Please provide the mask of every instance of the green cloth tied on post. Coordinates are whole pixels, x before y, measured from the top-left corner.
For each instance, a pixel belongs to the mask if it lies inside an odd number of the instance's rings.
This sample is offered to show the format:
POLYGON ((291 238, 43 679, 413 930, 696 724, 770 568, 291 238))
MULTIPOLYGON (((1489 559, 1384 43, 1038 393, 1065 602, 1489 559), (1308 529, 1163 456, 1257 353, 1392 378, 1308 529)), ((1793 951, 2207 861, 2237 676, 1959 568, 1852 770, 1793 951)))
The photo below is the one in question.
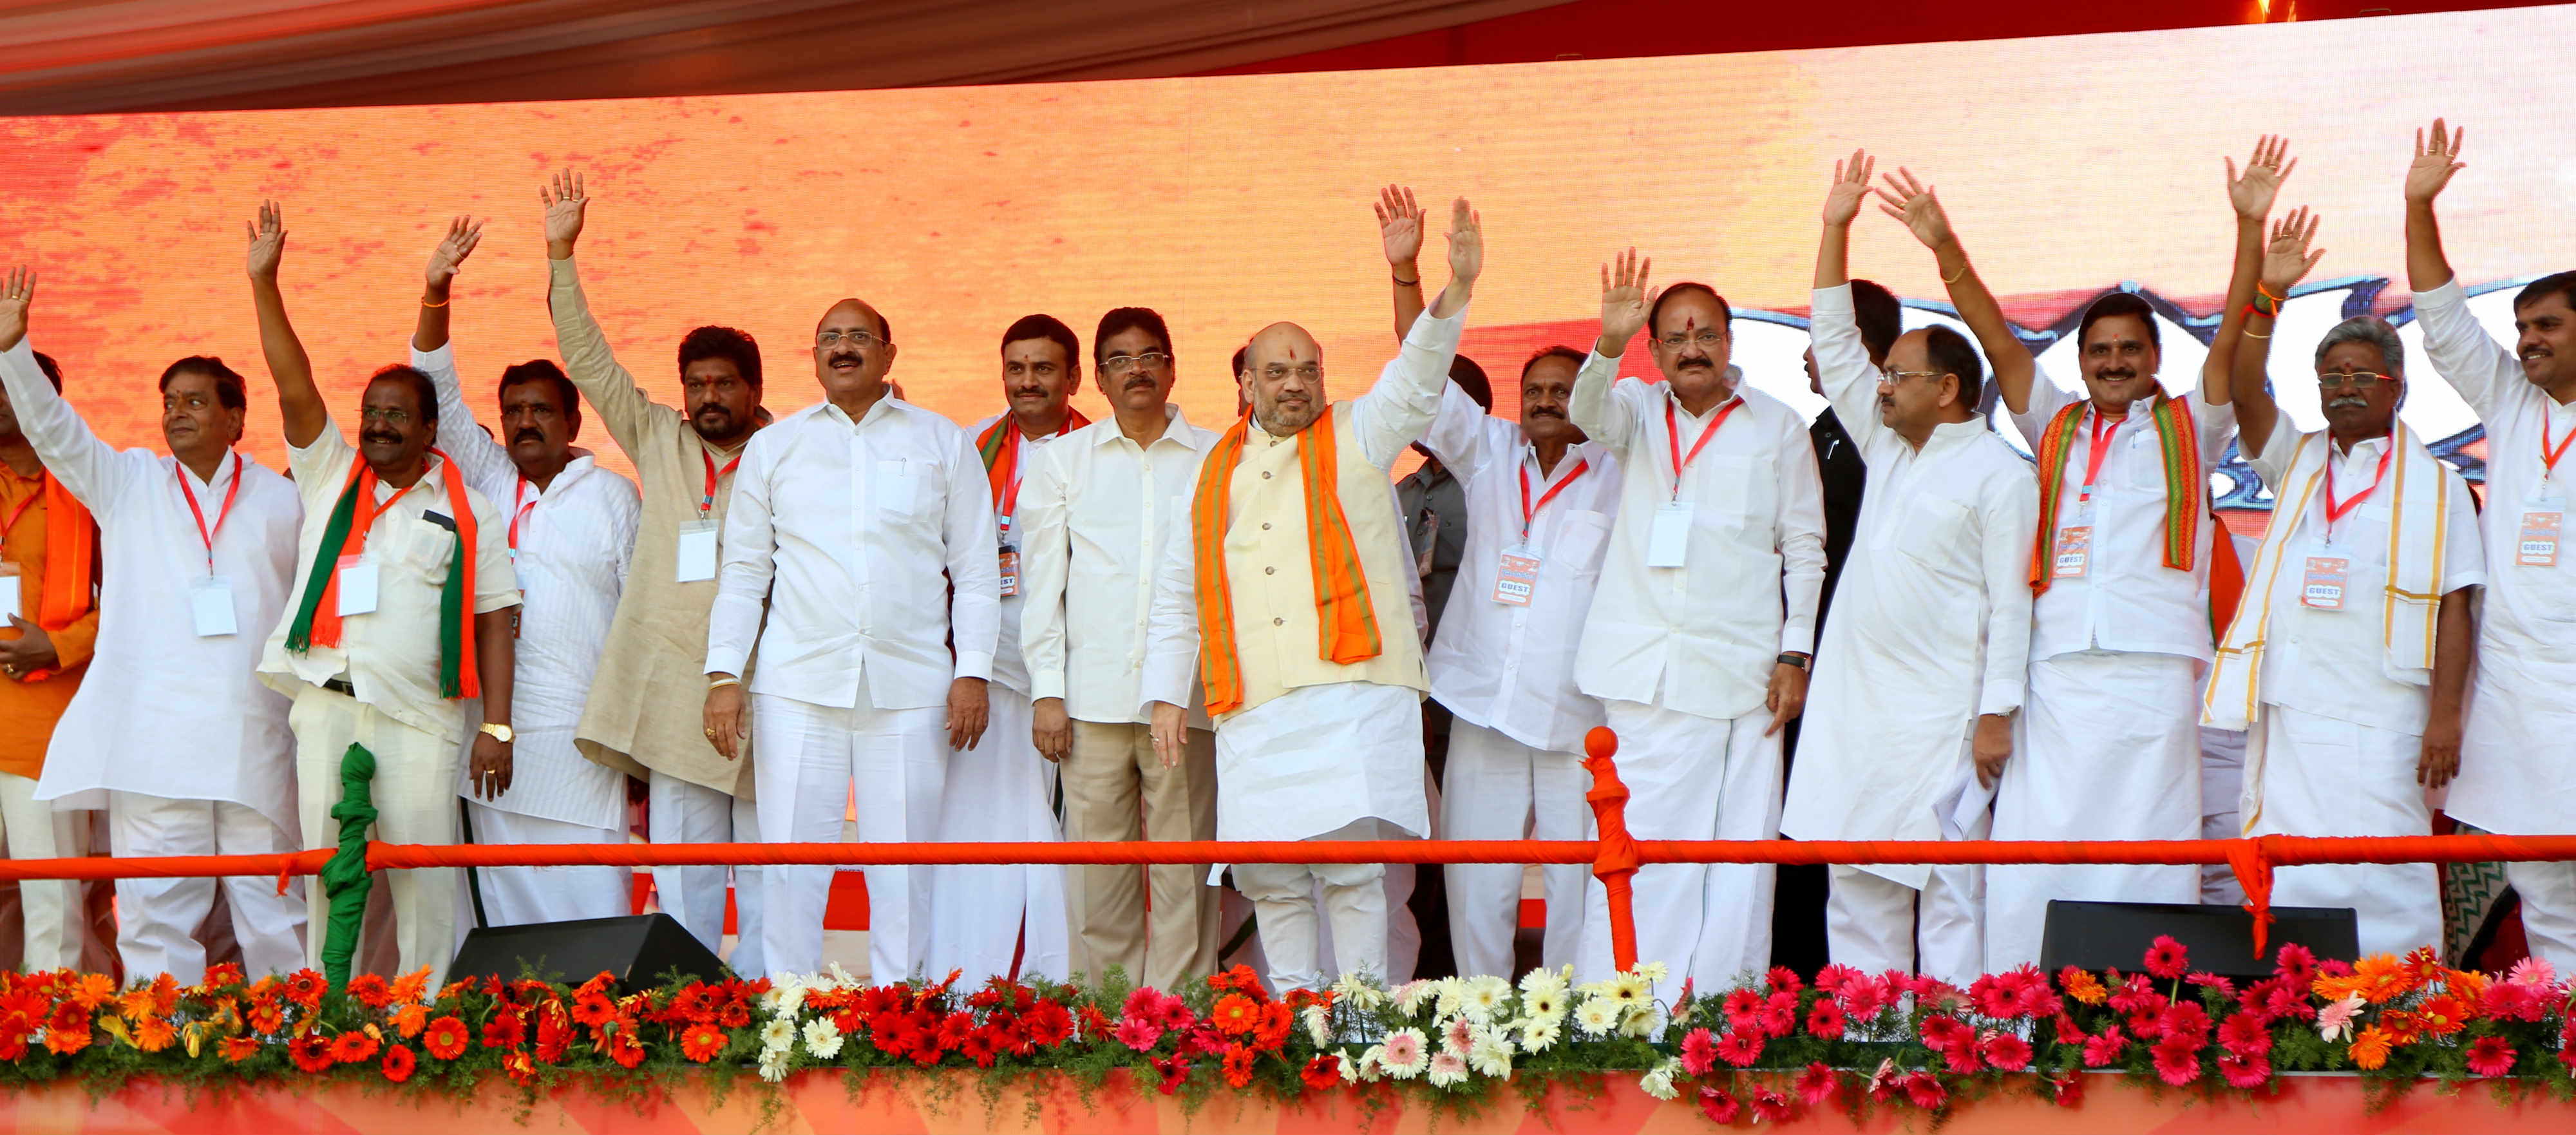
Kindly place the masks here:
POLYGON ((363 745, 351 743, 340 763, 341 800, 330 808, 329 815, 339 821, 337 849, 318 875, 328 897, 328 924, 322 955, 325 976, 333 989, 344 989, 349 981, 372 883, 366 860, 368 830, 379 814, 372 801, 372 780, 376 772, 376 759, 363 745))

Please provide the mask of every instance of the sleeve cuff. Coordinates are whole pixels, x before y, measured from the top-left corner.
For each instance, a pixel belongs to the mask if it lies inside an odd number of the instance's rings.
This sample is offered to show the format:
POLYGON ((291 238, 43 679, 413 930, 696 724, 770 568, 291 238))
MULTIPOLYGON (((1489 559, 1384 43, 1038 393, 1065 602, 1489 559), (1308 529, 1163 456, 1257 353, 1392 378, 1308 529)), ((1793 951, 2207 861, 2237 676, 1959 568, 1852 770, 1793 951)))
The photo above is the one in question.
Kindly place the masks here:
POLYGON ((424 351, 413 345, 410 350, 412 367, 426 371, 446 371, 452 373, 454 369, 452 342, 429 351, 424 351))
POLYGON ((573 258, 557 259, 550 259, 548 261, 550 285, 556 288, 569 288, 578 286, 579 280, 575 262, 573 258))
POLYGON ((2433 289, 2415 293, 2411 300, 2419 312, 2430 310, 2447 312, 2464 306, 2466 302, 2465 292, 2455 275, 2452 279, 2433 289))
POLYGON ((1066 699, 1066 680, 1063 671, 1033 670, 1031 674, 1031 701, 1049 698, 1066 699))
POLYGON ((1464 317, 1472 303, 1461 306, 1460 310, 1447 317, 1434 317, 1428 308, 1415 321, 1408 332, 1407 341, 1413 345, 1426 348, 1436 348, 1446 343, 1455 344, 1462 334, 1464 317))
POLYGON ((1186 673, 1175 673, 1181 667, 1149 660, 1140 684, 1141 700, 1138 711, 1143 712, 1154 702, 1163 702, 1187 708, 1191 703, 1189 687, 1191 676, 1186 673))
POLYGON ((1810 323, 1819 317, 1834 316, 1848 318, 1853 316, 1855 310, 1850 283, 1831 288, 1811 289, 1810 323))
POLYGON ((1814 637, 1812 623, 1793 622, 1784 625, 1780 642, 1780 652, 1805 654, 1813 659, 1814 637))
POLYGON ((2004 679, 1996 679, 1986 682, 1980 698, 1979 715, 2007 715, 2017 712, 2023 704, 2024 692, 2022 682, 2004 679))
POLYGON ((952 676, 959 679, 969 678, 990 680, 993 666, 993 655, 989 652, 959 651, 952 676))

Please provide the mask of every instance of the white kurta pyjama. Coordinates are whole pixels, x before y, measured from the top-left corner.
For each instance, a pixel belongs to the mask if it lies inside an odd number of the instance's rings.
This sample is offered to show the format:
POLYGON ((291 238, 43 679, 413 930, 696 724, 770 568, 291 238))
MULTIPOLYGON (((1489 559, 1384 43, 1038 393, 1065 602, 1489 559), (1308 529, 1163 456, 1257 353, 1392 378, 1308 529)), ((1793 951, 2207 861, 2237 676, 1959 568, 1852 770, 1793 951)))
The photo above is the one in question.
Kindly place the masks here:
MULTIPOLYGON (((2032 604, 2029 684, 2015 748, 1997 789, 1992 836, 1999 840, 2124 840, 2197 838, 2202 816, 2198 722, 2203 675, 2213 650, 2207 601, 2211 520, 2204 515, 2189 573, 2164 566, 2167 484, 2149 404, 2142 400, 2112 430, 2093 496, 2092 550, 2084 576, 2054 579, 2032 604)), ((2187 865, 1997 865, 1987 871, 1986 969, 1995 973, 2037 960, 2050 899, 2195 903, 2199 892, 2198 867, 2187 865)), ((2205 482, 2234 430, 2233 406, 2210 404, 2197 389, 2186 396, 2196 431, 2196 473, 2205 482)), ((2073 526, 2080 514, 2094 409, 2081 411, 2050 531, 2073 526)), ((2012 418, 2033 448, 2058 410, 2081 397, 2041 372, 2033 381, 2027 411, 2012 418)))
MULTIPOLYGON (((1781 828, 1791 838, 1839 840, 1937 840, 1944 837, 1939 805, 1975 774, 1969 744, 1980 715, 2010 715, 2022 706, 2031 599, 2027 573, 2037 511, 2037 489, 2026 462, 1981 419, 1937 425, 1919 449, 1881 422, 1877 402, 1878 373, 1859 337, 1847 286, 1813 292, 1811 324, 1817 373, 1867 467, 1866 493, 1835 598, 1844 611, 1825 628, 1781 828)), ((1836 886, 1829 901, 1829 945, 1834 961, 1865 966, 1862 942, 1911 941, 1914 904, 1880 904, 1872 918, 1842 906, 1853 886, 1836 886)), ((1922 892, 1932 873, 1924 865, 1862 865, 1851 868, 1922 892)), ((1977 887, 1972 866, 1944 894, 1963 899, 1977 887)), ((1980 914, 1967 911, 1968 939, 1980 914)))
MULTIPOLYGON (((2483 331, 2456 280, 2414 297, 2425 349, 2440 374, 2479 415, 2487 434, 2486 496, 2480 519, 2488 572, 2459 773, 2444 804, 2449 816, 2488 831, 2516 835, 2576 834, 2576 746, 2544 742, 2576 736, 2576 550, 2561 540, 2554 563, 2527 562, 2518 552, 2526 514, 2555 512, 2564 518, 2576 493, 2576 459, 2544 470, 2543 435, 2554 442, 2576 431, 2576 405, 2558 404, 2526 378, 2514 354, 2483 331)), ((2576 968, 2576 863, 2508 863, 2507 878, 2522 900, 2522 916, 2533 953, 2565 971, 2576 968)), ((2505 306, 2511 297, 2497 292, 2478 301, 2505 306)))
MULTIPOLYGON (((1573 673, 1581 692, 1606 701, 1610 727, 1620 734, 1619 767, 1632 792, 1626 814, 1629 831, 1640 839, 1775 838, 1780 811, 1781 739, 1770 727, 1764 701, 1781 652, 1811 653, 1824 566, 1821 488, 1806 424, 1782 402, 1749 387, 1732 367, 1727 376, 1741 403, 1693 459, 1688 457, 1727 403, 1696 417, 1680 407, 1665 384, 1614 378, 1619 360, 1593 354, 1579 371, 1569 413, 1590 439, 1620 458, 1620 497, 1598 588, 1577 649, 1573 673), (1675 505, 1688 508, 1681 566, 1649 566, 1650 539, 1659 512, 1675 505)), ((1639 961, 1661 961, 1670 969, 1656 996, 1669 1003, 1686 978, 1712 989, 1769 965, 1771 896, 1776 869, 1768 865, 1665 864, 1646 867, 1634 879, 1639 961)), ((1587 919, 1578 967, 1596 977, 1608 968, 1607 925, 1587 919)))
MULTIPOLYGON (((101 529, 102 586, 97 646, 86 679, 56 726, 33 798, 65 810, 107 808, 116 855, 260 854, 292 849, 297 828, 295 779, 287 700, 255 679, 264 631, 276 624, 291 584, 302 505, 287 479, 235 453, 220 463, 212 482, 200 481, 174 459, 139 449, 116 452, 97 437, 43 376, 28 341, 0 355, 0 371, 22 431, 60 483, 89 509, 101 529), (233 633, 199 637, 192 615, 193 594, 216 580, 228 585, 233 633), (214 537, 210 549, 197 511, 214 537)), ((127 972, 144 978, 167 971, 184 984, 202 979, 205 949, 192 937, 214 901, 213 879, 118 879, 120 952, 127 972)), ((242 877, 224 881, 237 937, 252 973, 285 972, 303 964, 301 882, 282 897, 271 880, 242 877)))
MULTIPOLYGON (((745 447, 724 532, 718 592, 709 621, 706 672, 741 674, 756 645, 761 665, 750 676, 762 840, 770 842, 836 841, 854 778, 861 841, 935 841, 947 761, 946 704, 954 679, 990 679, 999 631, 998 546, 984 470, 965 431, 933 412, 885 395, 855 421, 828 401, 798 411, 759 431, 745 447)), ((764 961, 774 972, 809 973, 820 967, 822 920, 832 868, 808 866, 765 869, 764 961)), ((900 866, 866 868, 870 900, 870 965, 874 980, 897 982, 922 970, 929 944, 928 888, 916 885, 918 873, 900 866)))
MULTIPOLYGON (((1466 547, 1438 636, 1425 659, 1433 695, 1455 718, 1440 797, 1442 838, 1465 840, 1581 840, 1589 837, 1588 775, 1580 765, 1584 734, 1606 721, 1600 702, 1577 689, 1572 670, 1583 619, 1591 607, 1621 486, 1617 460, 1603 447, 1587 443, 1568 447, 1553 470, 1542 470, 1518 423, 1492 417, 1453 383, 1423 443, 1463 485, 1468 511, 1466 547), (1505 553, 1539 561, 1525 604, 1496 598, 1505 553)), ((1523 868, 1510 864, 1454 864, 1445 868, 1453 952, 1461 974, 1512 974, 1523 868)), ((1544 866, 1547 915, 1542 962, 1550 970, 1574 962, 1583 919, 1584 864, 1544 866)))
MULTIPOLYGON (((973 750, 952 750, 938 831, 944 842, 1057 841, 1063 837, 1054 809, 1058 767, 1037 754, 1034 743, 1030 669, 1023 659, 1020 594, 1003 595, 989 696, 990 716, 986 732, 973 750)), ((928 869, 932 916, 929 969, 936 977, 960 968, 964 986, 1011 973, 1015 957, 1020 973, 1062 978, 1072 970, 1064 867, 1055 863, 995 866, 948 865, 928 869)), ((1007 431, 1023 481, 1032 479, 1043 449, 1060 435, 1030 440, 1016 426, 1007 431)), ((1014 552, 1019 552, 1017 517, 1003 518, 995 501, 996 528, 1011 531, 1014 552)), ((976 438, 998 418, 987 418, 967 431, 976 438)), ((1025 585, 1027 556, 1021 555, 1019 583, 1025 585)))
MULTIPOLYGON (((581 451, 542 489, 521 477, 503 442, 482 430, 457 375, 450 346, 434 351, 412 350, 413 365, 431 376, 441 396, 438 441, 476 490, 501 508, 512 559, 523 591, 511 709, 514 738, 511 788, 496 799, 478 798, 469 779, 459 782, 479 843, 625 843, 625 776, 580 754, 573 741, 633 557, 641 503, 633 482, 598 467, 588 451, 581 451), (513 823, 496 813, 542 822, 513 823)), ((588 866, 483 868, 477 871, 488 924, 505 925, 617 916, 631 911, 632 871, 624 867, 588 866)), ((459 768, 469 776, 472 735, 468 735, 459 768)))

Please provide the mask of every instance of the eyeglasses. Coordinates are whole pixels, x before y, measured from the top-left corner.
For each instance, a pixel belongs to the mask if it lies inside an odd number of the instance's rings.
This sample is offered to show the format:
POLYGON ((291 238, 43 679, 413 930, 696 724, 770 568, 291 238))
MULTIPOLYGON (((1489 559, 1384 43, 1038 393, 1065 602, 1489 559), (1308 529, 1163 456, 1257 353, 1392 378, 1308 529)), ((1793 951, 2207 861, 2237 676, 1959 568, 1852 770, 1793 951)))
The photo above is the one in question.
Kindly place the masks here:
POLYGON ((1693 335, 1686 335, 1678 332, 1659 337, 1655 340, 1664 348, 1670 350, 1677 350, 1687 345, 1696 345, 1704 349, 1712 349, 1726 340, 1724 333, 1712 328, 1702 330, 1693 335))
POLYGON ((1158 370, 1169 363, 1171 356, 1162 352, 1148 352, 1137 355, 1112 355, 1102 360, 1101 365, 1103 373, 1120 374, 1139 367, 1151 370, 1158 370))
POLYGON ((1323 372, 1320 364, 1310 363, 1297 366, 1292 368, 1284 364, 1269 364, 1259 374, 1271 381, 1283 381, 1292 373, 1302 381, 1312 382, 1321 378, 1323 372))
POLYGON ((1914 377, 1936 379, 1949 372, 1939 371, 1902 371, 1881 368, 1880 373, 1885 382, 1892 386, 1900 384, 1905 378, 1914 377))
POLYGON ((413 416, 408 411, 397 408, 364 407, 361 411, 361 419, 363 423, 400 427, 407 425, 413 416))
POLYGON ((2381 382, 2395 381, 2393 376, 2367 371, 2350 372, 2320 372, 2316 379, 2321 388, 2343 388, 2366 389, 2381 382))
POLYGON ((816 347, 830 349, 845 342, 853 348, 864 350, 879 344, 890 344, 890 340, 884 339, 865 331, 842 332, 836 331, 823 331, 816 335, 816 347))

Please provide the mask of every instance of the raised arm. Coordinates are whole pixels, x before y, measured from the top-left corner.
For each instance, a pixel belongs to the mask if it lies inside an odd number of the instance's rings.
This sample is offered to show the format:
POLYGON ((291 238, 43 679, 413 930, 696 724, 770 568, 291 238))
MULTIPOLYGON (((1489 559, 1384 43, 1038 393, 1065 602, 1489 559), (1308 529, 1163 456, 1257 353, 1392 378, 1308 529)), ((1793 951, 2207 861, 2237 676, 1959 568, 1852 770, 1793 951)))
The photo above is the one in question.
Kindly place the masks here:
MULTIPOLYGON (((2263 455, 2280 416, 2275 398, 2268 388, 2268 354, 2276 324, 2275 316, 2258 310, 2243 319, 2243 339, 2233 352, 2230 380, 2240 434, 2240 452, 2252 461, 2263 455)), ((2266 296, 2282 297, 2321 260, 2324 250, 2309 251, 2319 221, 2303 206, 2273 226, 2273 234, 2260 266, 2260 280, 2266 296)))
POLYGON ((2423 130, 2417 131, 2415 154, 2404 181, 2407 262, 2410 290, 2418 294, 2431 291, 2454 281, 2454 272, 2444 252, 2433 201, 2465 164, 2457 160, 2466 130, 2450 131, 2439 117, 2433 122, 2429 140, 2423 130))
POLYGON ((1910 232, 1935 254, 1937 267, 1954 309, 1976 337, 1994 375, 1999 398, 2012 414, 2026 413, 2036 372, 2035 360, 2010 329, 2000 307, 1964 252, 1932 187, 1919 182, 1903 168, 1887 177, 1878 192, 1883 199, 1882 211, 1904 223, 1910 232))
POLYGON ((326 404, 312 377, 310 359, 288 319, 277 276, 286 234, 280 205, 272 201, 263 201, 256 221, 248 227, 249 245, 247 267, 257 313, 265 362, 277 387, 285 441, 297 450, 310 446, 330 422, 326 404))
POLYGON ((433 253, 425 270, 425 288, 411 344, 411 364, 430 376, 437 393, 439 411, 436 443, 479 487, 508 482, 516 471, 504 445, 478 427, 471 405, 464 394, 450 350, 450 283, 479 241, 483 224, 459 215, 433 253))
POLYGON ((1838 162, 1824 207, 1809 322, 1816 373, 1839 422, 1853 437, 1864 462, 1883 458, 1891 433, 1880 419, 1876 404, 1879 375, 1860 336, 1850 291, 1847 262, 1850 226, 1869 193, 1874 159, 1857 149, 1848 160, 1838 162))
POLYGON ((453 218, 445 236, 433 252, 425 270, 425 288, 417 316, 412 346, 415 351, 431 352, 447 345, 450 337, 450 297, 452 280, 479 242, 484 223, 460 214, 453 218))
POLYGON ((1578 371, 1569 402, 1569 417, 1589 438, 1623 454, 1633 425, 1632 414, 1615 395, 1618 359, 1647 321, 1657 294, 1648 287, 1652 258, 1640 259, 1632 246, 1601 270, 1601 327, 1589 357, 1578 371))
POLYGON ((647 423, 657 414, 667 416, 674 411, 658 406, 616 359, 601 328, 590 312, 573 257, 584 224, 587 202, 583 176, 564 171, 540 187, 549 262, 549 310, 568 377, 588 400, 612 438, 632 458, 638 453, 647 423))
POLYGON ((1400 342, 1427 305, 1417 258, 1423 235, 1423 214, 1410 188, 1390 185, 1381 190, 1380 200, 1373 206, 1380 227, 1383 246, 1390 267, 1395 331, 1400 342))
POLYGON ((2456 161, 2465 132, 2449 130, 2439 118, 2433 124, 2429 141, 2420 130, 2405 184, 2409 282, 2425 350, 2437 372, 2483 420, 2490 420, 2513 399, 2539 396, 2524 379, 2524 371, 2513 349, 2490 334, 2468 309, 2465 296, 2443 251, 2433 201, 2464 164, 2456 161))
POLYGON ((116 452, 92 432, 44 374, 29 341, 28 330, 36 279, 34 271, 23 267, 12 270, 0 288, 0 385, 4 387, 21 431, 46 467, 62 485, 95 514, 114 502, 119 466, 116 452))
MULTIPOLYGON (((2236 236, 2228 287, 2221 311, 2221 321, 2204 361, 2200 386, 2204 400, 2213 405, 2229 403, 2232 395, 2232 359, 2239 346, 2247 306, 2254 301, 2265 246, 2263 229, 2279 188, 2296 166, 2295 158, 2284 163, 2287 139, 2266 135, 2260 138, 2241 176, 2231 158, 2226 158, 2227 190, 2236 220, 2236 236)), ((2276 308, 2287 297, 2285 292, 2267 292, 2268 305, 2276 308)))
POLYGON ((1385 366, 1375 386, 1351 405, 1357 437, 1369 462, 1385 469, 1434 422, 1458 346, 1462 314, 1483 264, 1480 220, 1464 197, 1454 200, 1448 254, 1452 278, 1428 313, 1429 320, 1415 319, 1397 356, 1385 366))

